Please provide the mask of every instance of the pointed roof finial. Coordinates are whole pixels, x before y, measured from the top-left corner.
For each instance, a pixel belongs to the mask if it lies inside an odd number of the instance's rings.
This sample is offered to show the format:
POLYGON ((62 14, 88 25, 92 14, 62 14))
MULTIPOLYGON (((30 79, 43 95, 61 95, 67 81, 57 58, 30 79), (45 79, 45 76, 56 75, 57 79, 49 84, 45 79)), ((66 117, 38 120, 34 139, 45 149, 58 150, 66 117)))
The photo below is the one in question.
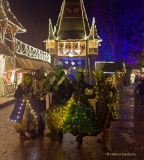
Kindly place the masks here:
POLYGON ((89 39, 95 39, 99 41, 100 42, 103 40, 98 36, 97 31, 96 24, 95 17, 93 17, 92 24, 89 36, 89 39))
POLYGON ((51 39, 49 40, 54 39, 55 39, 53 25, 52 27, 52 22, 50 18, 49 19, 49 38, 47 39, 51 39))

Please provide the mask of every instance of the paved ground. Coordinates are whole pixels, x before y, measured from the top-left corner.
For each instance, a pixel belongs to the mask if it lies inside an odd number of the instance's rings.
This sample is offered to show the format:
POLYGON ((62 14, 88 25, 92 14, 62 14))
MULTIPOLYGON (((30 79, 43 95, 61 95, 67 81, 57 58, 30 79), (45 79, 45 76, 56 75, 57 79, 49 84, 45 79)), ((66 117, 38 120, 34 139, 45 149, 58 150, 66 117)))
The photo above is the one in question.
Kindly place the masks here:
POLYGON ((81 146, 77 144, 73 136, 68 134, 64 136, 64 139, 62 144, 52 142, 48 137, 43 138, 38 138, 34 140, 23 141, 19 139, 19 135, 15 132, 11 123, 9 120, 9 116, 13 108, 12 105, 7 107, 0 110, 0 160, 144 160, 144 118, 144 106, 140 106, 134 100, 133 92, 133 88, 128 87, 123 89, 124 91, 120 111, 120 120, 113 123, 113 131, 112 144, 113 152, 109 155, 103 151, 102 145, 96 142, 97 137, 88 137, 84 139, 84 143, 81 146))
POLYGON ((0 97, 0 108, 5 107, 5 106, 10 104, 13 103, 14 99, 14 97, 0 97))

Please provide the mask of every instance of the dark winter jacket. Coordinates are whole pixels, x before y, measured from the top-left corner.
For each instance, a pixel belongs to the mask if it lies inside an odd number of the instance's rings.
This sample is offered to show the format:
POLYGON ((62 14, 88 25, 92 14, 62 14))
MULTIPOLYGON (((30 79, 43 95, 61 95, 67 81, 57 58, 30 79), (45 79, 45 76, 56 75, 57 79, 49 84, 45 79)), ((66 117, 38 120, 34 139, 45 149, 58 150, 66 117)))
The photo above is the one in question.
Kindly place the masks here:
POLYGON ((139 85, 138 83, 138 87, 137 87, 139 92, 137 92, 141 95, 144 95, 144 81, 143 79, 139 85))

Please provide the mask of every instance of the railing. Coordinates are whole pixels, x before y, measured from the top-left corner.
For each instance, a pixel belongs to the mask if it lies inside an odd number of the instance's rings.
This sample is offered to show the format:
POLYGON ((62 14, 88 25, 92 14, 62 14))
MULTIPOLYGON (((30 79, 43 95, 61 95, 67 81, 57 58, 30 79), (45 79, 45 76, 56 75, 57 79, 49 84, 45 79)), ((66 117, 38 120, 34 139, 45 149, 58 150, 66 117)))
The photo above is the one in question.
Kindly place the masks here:
POLYGON ((48 53, 33 47, 25 43, 24 43, 21 41, 17 39, 15 39, 15 52, 20 55, 23 55, 30 58, 44 61, 51 63, 51 57, 49 53, 48 55, 48 53))

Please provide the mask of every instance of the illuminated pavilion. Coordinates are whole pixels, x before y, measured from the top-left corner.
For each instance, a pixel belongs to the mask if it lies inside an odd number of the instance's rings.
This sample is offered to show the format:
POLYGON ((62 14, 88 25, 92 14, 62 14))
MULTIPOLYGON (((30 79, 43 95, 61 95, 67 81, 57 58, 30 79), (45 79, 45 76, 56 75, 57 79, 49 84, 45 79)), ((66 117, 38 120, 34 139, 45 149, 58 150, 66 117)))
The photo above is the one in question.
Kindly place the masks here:
POLYGON ((52 24, 51 19, 49 19, 49 34, 48 39, 44 41, 46 45, 46 49, 48 53, 52 55, 52 61, 54 65, 59 63, 61 64, 62 63, 65 69, 69 72, 73 71, 77 68, 83 68, 89 76, 91 72, 94 68, 94 63, 97 57, 98 53, 98 47, 100 46, 101 38, 98 36, 96 27, 95 18, 93 18, 92 24, 90 27, 89 23, 83 0, 63 0, 61 8, 56 25, 54 27, 52 24))

